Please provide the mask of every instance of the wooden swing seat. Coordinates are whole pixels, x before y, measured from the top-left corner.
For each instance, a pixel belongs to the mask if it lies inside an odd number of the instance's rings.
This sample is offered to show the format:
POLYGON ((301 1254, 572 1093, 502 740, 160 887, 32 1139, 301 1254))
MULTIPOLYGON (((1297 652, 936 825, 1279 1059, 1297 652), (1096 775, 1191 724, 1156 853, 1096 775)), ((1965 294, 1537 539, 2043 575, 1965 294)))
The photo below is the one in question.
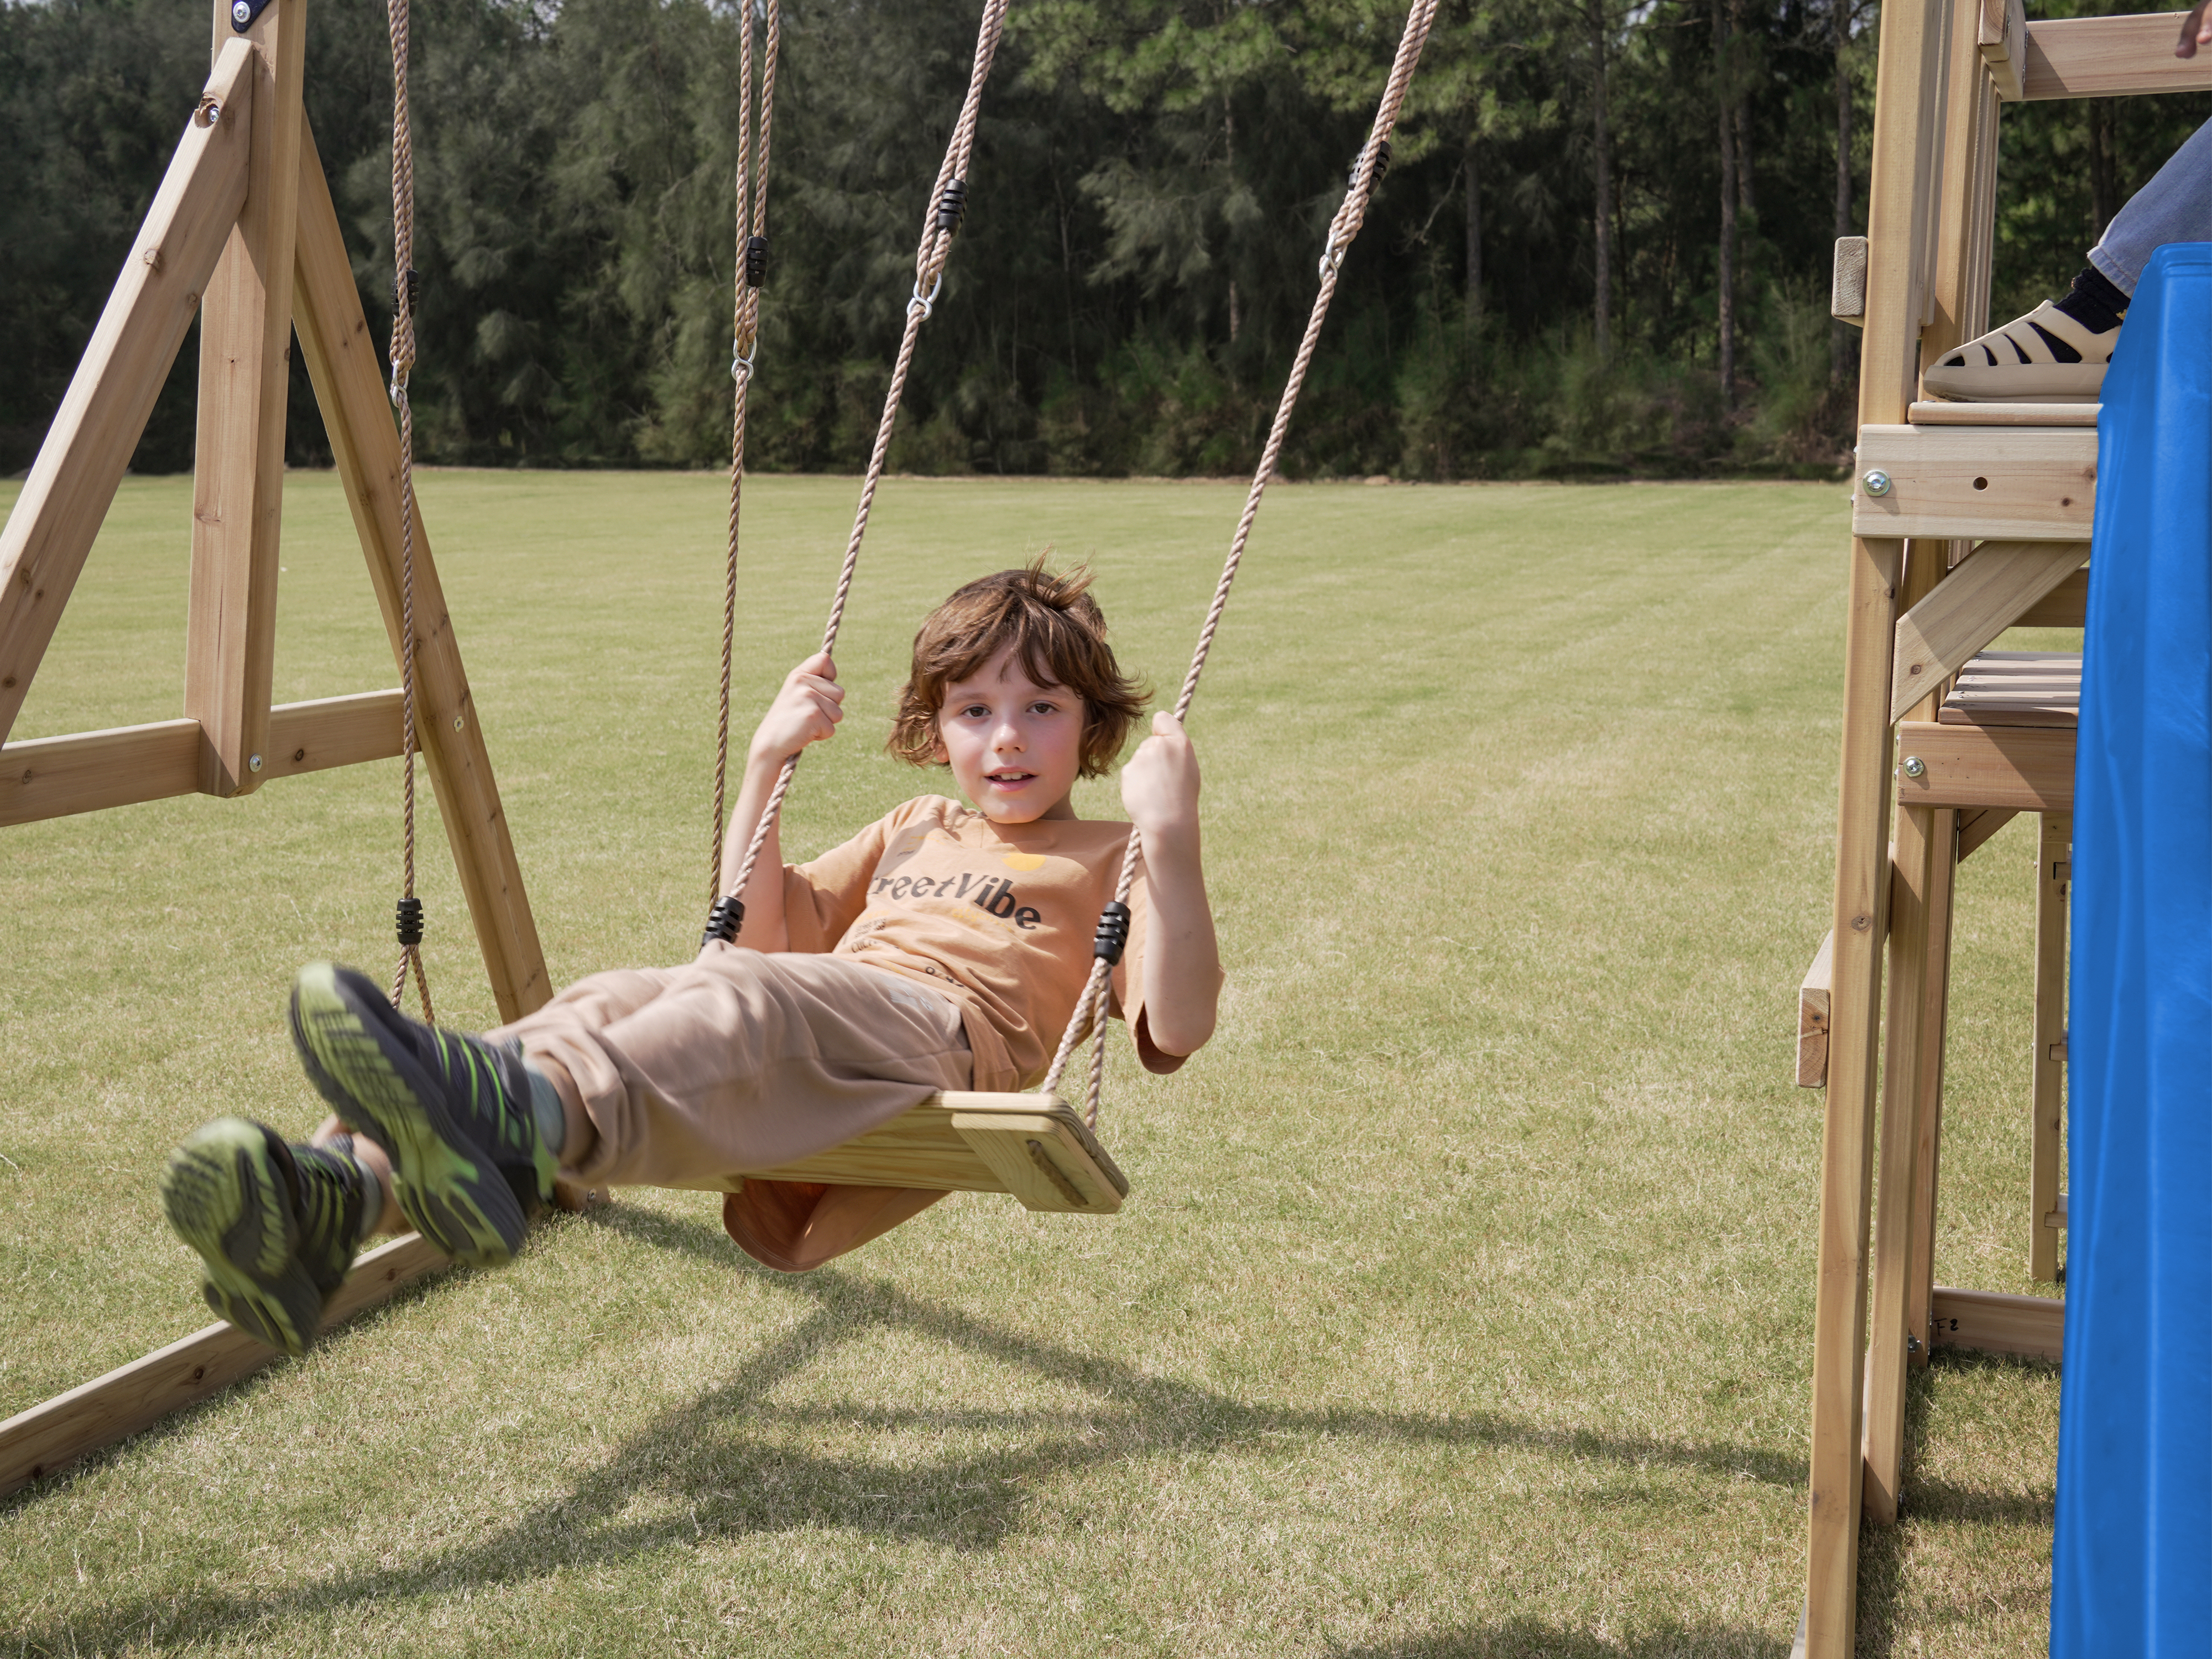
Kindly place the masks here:
POLYGON ((1054 1094, 945 1092, 931 1096, 894 1121, 818 1155, 771 1169, 742 1172, 763 1178, 843 1185, 890 1186, 1012 1194, 1031 1211, 1085 1214, 1115 1214, 1130 1190, 1129 1181, 1075 1110, 1054 1094))

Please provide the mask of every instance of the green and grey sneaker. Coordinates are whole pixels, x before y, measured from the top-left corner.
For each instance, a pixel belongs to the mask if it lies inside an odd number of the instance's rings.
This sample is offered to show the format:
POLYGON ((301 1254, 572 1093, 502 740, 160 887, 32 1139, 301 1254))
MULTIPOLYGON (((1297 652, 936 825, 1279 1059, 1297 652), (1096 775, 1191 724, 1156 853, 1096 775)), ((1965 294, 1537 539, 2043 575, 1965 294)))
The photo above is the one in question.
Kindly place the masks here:
POLYGON ((501 1045, 426 1025, 395 1011, 373 981, 353 970, 319 963, 300 970, 289 1004, 293 1039, 310 1080, 342 1121, 382 1147, 392 1160, 395 1199, 410 1223, 435 1246, 466 1266, 495 1267, 509 1261, 522 1242, 527 1215, 550 1196, 559 1161, 538 1127, 520 1044, 501 1045))
POLYGON ((362 1237, 375 1178, 339 1147, 289 1146, 273 1129, 239 1118, 225 1116, 195 1130, 173 1153, 161 1179, 161 1200, 172 1228, 204 1260, 203 1296, 216 1314, 243 1332, 298 1358, 315 1340, 326 1300, 343 1281, 362 1237))

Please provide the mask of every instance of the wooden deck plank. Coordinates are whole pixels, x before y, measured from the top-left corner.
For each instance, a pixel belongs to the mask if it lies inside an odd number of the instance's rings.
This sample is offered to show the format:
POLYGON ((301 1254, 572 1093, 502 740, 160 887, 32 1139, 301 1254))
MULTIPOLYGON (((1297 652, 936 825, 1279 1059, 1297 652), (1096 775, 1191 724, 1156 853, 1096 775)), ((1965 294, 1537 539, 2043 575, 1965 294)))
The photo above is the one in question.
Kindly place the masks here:
POLYGON ((2094 513, 2098 434, 2091 428, 1867 424, 1860 430, 1851 532, 1861 537, 1897 536, 2021 541, 2087 542, 2094 513), (1890 486, 1877 496, 1864 482, 1870 472, 1883 473, 1890 486))

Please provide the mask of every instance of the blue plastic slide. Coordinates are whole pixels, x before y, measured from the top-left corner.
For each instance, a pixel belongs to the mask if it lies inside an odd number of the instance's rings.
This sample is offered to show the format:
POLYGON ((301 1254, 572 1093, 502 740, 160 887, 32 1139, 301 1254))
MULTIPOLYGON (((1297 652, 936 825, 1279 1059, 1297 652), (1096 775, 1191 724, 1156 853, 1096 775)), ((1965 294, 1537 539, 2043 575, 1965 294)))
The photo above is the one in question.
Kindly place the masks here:
POLYGON ((2076 776, 2070 990, 2068 1260, 2051 1652, 2057 1658, 2198 1659, 2212 1651, 2212 243, 2160 249, 2138 286, 2105 386, 2076 776))

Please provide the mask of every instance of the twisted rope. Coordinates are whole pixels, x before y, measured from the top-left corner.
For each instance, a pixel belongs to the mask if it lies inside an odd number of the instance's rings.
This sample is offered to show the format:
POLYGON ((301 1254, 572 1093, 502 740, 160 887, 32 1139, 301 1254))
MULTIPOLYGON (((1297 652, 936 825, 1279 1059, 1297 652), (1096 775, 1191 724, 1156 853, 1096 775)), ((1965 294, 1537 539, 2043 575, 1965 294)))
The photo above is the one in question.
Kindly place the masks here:
MULTIPOLYGON (((1007 0, 986 0, 966 96, 926 210, 916 258, 914 290, 907 308, 906 322, 823 639, 822 652, 833 652, 857 568, 857 562, 921 325, 931 314, 958 225, 957 215, 946 212, 947 192, 956 180, 965 185, 982 91, 1000 35, 1007 0)), ((799 758, 787 757, 757 823, 737 873, 723 892, 743 895, 793 781, 799 758)))
POLYGON ((725 599, 709 864, 709 907, 720 895, 741 502, 749 391, 757 349, 760 289, 749 280, 749 241, 765 237, 769 152, 780 34, 780 0, 766 0, 766 29, 759 96, 757 181, 751 169, 754 7, 746 0, 740 34, 739 63, 740 94, 736 178, 736 224, 732 374, 734 385, 725 599))
POLYGON ((414 177, 410 102, 410 39, 411 32, 409 0, 388 0, 388 20, 394 76, 392 176, 395 288, 389 393, 398 414, 400 440, 399 505, 401 535, 401 668, 403 684, 403 895, 399 905, 400 954, 390 996, 395 1008, 400 1007, 411 969, 425 1020, 435 1023, 420 947, 420 905, 416 895, 416 710, 413 556, 416 501, 412 477, 413 448, 409 380, 416 358, 412 250, 414 229, 414 177))
MULTIPOLYGON (((1194 696, 1267 483, 1272 477, 1334 293, 1344 253, 1362 227, 1412 76, 1431 28, 1437 0, 1415 0, 1408 16, 1383 96, 1347 191, 1333 221, 1320 264, 1318 292, 1174 710, 1178 724, 1182 721, 1194 696)), ((1095 1129, 1103 1088, 1103 1009, 1112 963, 1095 957, 1092 969, 1042 1086, 1043 1094, 1055 1094, 1077 1044, 1094 1029, 1098 1036, 1091 1070, 1085 1120, 1095 1129)), ((1133 825, 1114 897, 1127 905, 1141 854, 1141 836, 1133 825)))

